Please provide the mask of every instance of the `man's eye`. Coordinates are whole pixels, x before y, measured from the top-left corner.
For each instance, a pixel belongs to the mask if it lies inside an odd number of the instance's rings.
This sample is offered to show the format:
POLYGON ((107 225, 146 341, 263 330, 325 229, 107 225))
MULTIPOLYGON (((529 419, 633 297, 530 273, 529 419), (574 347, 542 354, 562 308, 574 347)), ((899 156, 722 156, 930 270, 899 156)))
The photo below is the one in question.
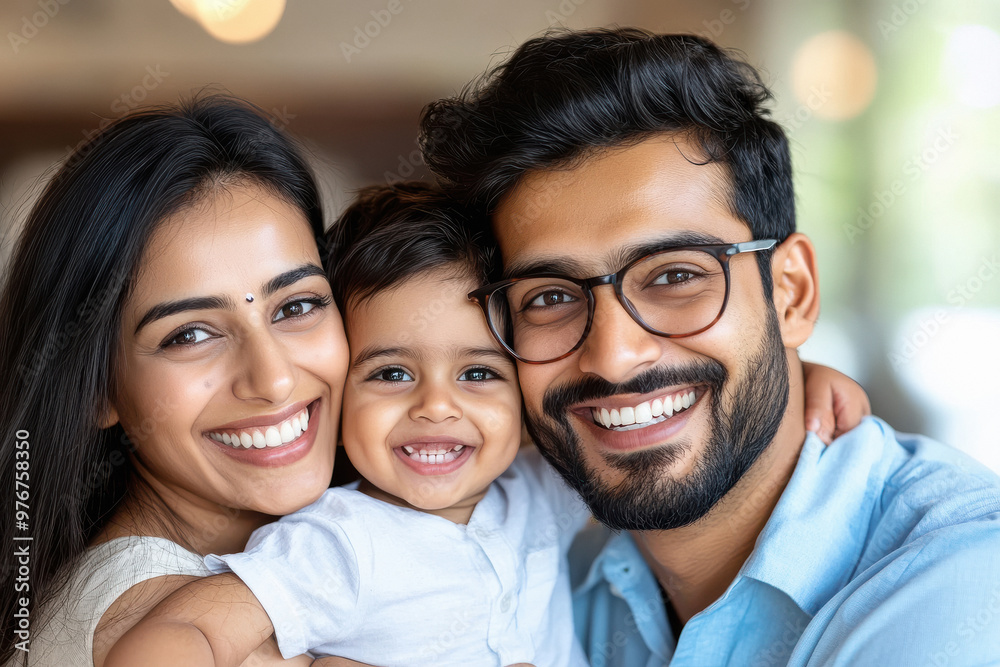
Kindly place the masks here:
POLYGON ((672 270, 661 273, 652 284, 680 284, 691 280, 697 277, 693 272, 682 270, 672 270))
POLYGON ((160 347, 181 346, 192 345, 204 341, 211 337, 209 333, 203 329, 197 328, 188 328, 177 333, 163 343, 160 347))
POLYGON ((566 292, 558 291, 547 291, 536 295, 528 302, 528 307, 549 307, 561 305, 576 301, 576 298, 566 292))
POLYGON ((414 381, 411 375, 403 369, 399 368, 385 368, 377 372, 373 377, 381 381, 394 383, 399 382, 405 382, 414 381))
POLYGON ((462 381, 482 382, 495 379, 500 379, 500 375, 491 369, 483 367, 477 367, 466 370, 458 379, 462 381))

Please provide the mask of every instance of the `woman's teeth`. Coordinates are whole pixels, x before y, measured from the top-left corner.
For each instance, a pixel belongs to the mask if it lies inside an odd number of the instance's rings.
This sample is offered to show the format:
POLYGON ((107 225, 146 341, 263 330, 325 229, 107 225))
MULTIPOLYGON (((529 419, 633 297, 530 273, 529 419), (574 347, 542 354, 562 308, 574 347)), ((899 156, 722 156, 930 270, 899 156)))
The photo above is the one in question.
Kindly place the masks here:
POLYGON ((309 416, 308 409, 303 409, 300 413, 276 425, 262 428, 225 432, 210 432, 207 436, 216 441, 237 448, 248 449, 252 447, 259 449, 270 447, 277 447, 292 442, 308 429, 309 416))
POLYGON ((403 446, 402 449, 406 455, 413 460, 421 463, 430 464, 439 464, 449 462, 455 460, 464 448, 464 445, 455 445, 453 448, 445 450, 440 448, 432 450, 428 449, 417 451, 413 446, 403 446))
POLYGON ((695 403, 697 397, 694 389, 686 391, 641 403, 633 407, 625 407, 618 409, 592 408, 592 417, 596 423, 610 429, 614 427, 625 427, 644 424, 657 420, 662 421, 688 408, 695 403))

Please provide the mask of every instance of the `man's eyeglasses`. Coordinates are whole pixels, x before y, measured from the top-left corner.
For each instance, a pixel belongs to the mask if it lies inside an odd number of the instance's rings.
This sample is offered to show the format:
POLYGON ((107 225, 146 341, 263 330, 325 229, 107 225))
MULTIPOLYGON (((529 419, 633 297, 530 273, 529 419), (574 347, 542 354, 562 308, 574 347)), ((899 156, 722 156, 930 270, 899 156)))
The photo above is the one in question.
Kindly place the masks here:
POLYGON ((721 318, 728 302, 730 287, 729 259, 737 254, 771 250, 778 242, 771 239, 728 244, 691 245, 666 249, 634 260, 615 273, 584 279, 549 273, 536 274, 500 281, 470 292, 468 297, 482 307, 494 337, 516 358, 524 363, 539 364, 561 360, 578 349, 589 334, 594 319, 595 303, 592 289, 600 285, 613 285, 618 300, 634 321, 649 333, 669 338, 691 336, 707 330, 721 318))

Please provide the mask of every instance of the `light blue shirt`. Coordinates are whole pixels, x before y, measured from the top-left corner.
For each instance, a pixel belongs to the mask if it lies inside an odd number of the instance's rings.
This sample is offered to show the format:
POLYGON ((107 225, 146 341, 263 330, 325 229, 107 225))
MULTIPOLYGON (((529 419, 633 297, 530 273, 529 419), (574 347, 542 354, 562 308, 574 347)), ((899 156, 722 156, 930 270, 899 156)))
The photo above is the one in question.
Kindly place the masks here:
POLYGON ((574 608, 577 631, 594 667, 695 666, 737 665, 744 667, 788 665, 899 666, 1000 665, 1000 478, 968 456, 921 436, 898 434, 879 419, 870 418, 827 448, 815 435, 808 435, 795 470, 749 558, 723 596, 687 622, 678 640, 672 635, 656 581, 628 533, 613 535, 602 529, 584 532, 573 547, 577 572, 574 608))

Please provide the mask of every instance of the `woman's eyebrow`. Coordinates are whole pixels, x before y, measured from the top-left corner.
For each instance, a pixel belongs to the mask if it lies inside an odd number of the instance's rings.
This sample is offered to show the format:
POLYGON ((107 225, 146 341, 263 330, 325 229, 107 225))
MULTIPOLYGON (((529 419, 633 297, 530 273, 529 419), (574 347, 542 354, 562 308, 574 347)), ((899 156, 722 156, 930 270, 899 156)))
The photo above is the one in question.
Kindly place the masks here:
POLYGON ((297 282, 303 279, 314 276, 326 277, 324 270, 317 264, 307 263, 285 272, 268 281, 261 288, 263 298, 268 298, 276 292, 297 282))
MULTIPOLYGON (((185 311, 218 309, 235 310, 235 302, 226 295, 216 296, 195 297, 161 303, 153 306, 143 315, 135 329, 135 335, 145 326, 153 322, 185 311)), ((262 298, 268 298, 278 291, 308 277, 317 276, 325 277, 325 273, 322 268, 315 264, 307 263, 283 273, 267 281, 261 288, 262 298)))

